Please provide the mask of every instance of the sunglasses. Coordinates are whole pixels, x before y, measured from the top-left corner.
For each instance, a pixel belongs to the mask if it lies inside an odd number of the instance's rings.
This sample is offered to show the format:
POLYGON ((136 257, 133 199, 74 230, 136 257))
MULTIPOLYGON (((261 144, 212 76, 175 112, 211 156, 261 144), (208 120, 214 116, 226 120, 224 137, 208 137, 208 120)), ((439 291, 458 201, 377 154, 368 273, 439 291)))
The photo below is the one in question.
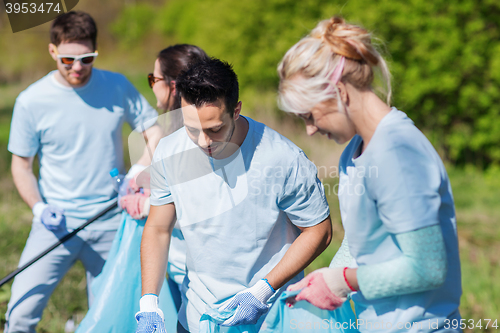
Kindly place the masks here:
POLYGON ((153 88, 154 84, 159 81, 164 80, 165 80, 164 78, 156 77, 155 77, 153 73, 149 73, 151 74, 148 74, 148 81, 150 88, 153 88))
POLYGON ((62 64, 69 66, 74 64, 76 61, 80 61, 82 65, 91 65, 94 61, 97 56, 98 56, 98 52, 96 51, 92 53, 88 53, 80 55, 62 55, 58 54, 57 48, 55 48, 54 51, 57 57, 57 58, 61 60, 62 64))

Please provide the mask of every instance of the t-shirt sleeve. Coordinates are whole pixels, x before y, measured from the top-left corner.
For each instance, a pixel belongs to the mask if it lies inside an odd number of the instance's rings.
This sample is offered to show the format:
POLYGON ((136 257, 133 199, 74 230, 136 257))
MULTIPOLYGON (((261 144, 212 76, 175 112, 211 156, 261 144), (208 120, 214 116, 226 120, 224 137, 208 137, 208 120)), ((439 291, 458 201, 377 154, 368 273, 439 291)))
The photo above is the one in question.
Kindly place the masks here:
POLYGON ((40 146, 40 142, 39 133, 37 133, 36 124, 32 114, 18 98, 15 104, 11 124, 9 137, 8 150, 13 154, 24 157, 31 157, 36 155, 40 146))
POLYGON ((128 80, 124 78, 125 91, 126 99, 126 108, 125 112, 126 120, 129 124, 131 128, 138 132, 142 132, 152 126, 156 121, 158 116, 157 112, 137 90, 128 80))
POLYGON ((309 227, 318 224, 324 220, 329 216, 329 207, 324 192, 324 188, 321 182, 317 177, 317 167, 307 158, 303 152, 300 152, 289 167, 283 186, 283 189, 278 199, 278 205, 281 210, 285 212, 292 223, 300 227, 309 227))
POLYGON ((439 191, 441 180, 441 175, 439 166, 431 154, 422 147, 405 143, 401 143, 378 153, 374 158, 374 165, 376 169, 371 168, 370 175, 367 179, 367 189, 368 193, 376 203, 380 219, 390 232, 395 234, 412 231, 425 227, 435 225, 439 223, 438 213, 441 202, 439 191))
POLYGON ((168 204, 174 201, 168 184, 165 170, 165 166, 162 159, 157 159, 154 155, 153 161, 150 168, 150 188, 151 186, 150 204, 154 206, 159 206, 168 204))

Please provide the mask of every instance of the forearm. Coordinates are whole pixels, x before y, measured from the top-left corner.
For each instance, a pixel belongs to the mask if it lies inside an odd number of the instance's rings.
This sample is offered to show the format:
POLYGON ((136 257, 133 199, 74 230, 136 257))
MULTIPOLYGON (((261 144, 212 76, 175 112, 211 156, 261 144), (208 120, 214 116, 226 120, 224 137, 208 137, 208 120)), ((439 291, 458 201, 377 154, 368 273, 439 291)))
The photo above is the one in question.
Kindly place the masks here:
POLYGON ((356 282, 351 275, 346 274, 348 280, 355 289, 360 289, 366 299, 373 299, 427 291, 437 288, 443 284, 447 273, 446 251, 440 226, 436 225, 411 232, 395 235, 403 254, 401 257, 379 264, 358 267, 356 282))
POLYGON ((315 226, 307 228, 303 228, 301 233, 298 237, 292 244, 278 264, 268 273, 266 277, 268 281, 274 289, 278 289, 288 282, 292 278, 307 267, 313 260, 327 248, 331 240, 332 230, 330 216, 327 219, 315 226))
MULTIPOLYGON (((165 206, 151 206, 150 214, 144 228, 141 244, 141 267, 142 289, 142 294, 154 294, 159 295, 162 284, 166 274, 168 256, 168 252, 173 226, 175 222, 175 214, 173 218, 168 210, 166 215, 164 209, 157 209, 165 206)), ((173 206, 172 203, 166 206, 173 206)))
POLYGON ((170 236, 165 234, 160 233, 153 227, 147 227, 147 223, 145 224, 141 245, 141 267, 142 289, 142 295, 150 293, 159 295, 160 289, 166 274, 166 269, 168 257, 168 251, 170 240, 170 236))
POLYGON ((38 186, 37 180, 33 172, 32 167, 33 157, 26 158, 13 155, 12 160, 11 169, 14 183, 19 193, 22 198, 31 209, 38 202, 42 201, 38 186))
POLYGON ((146 166, 151 164, 151 160, 157 145, 163 136, 164 135, 163 131, 159 125, 155 124, 146 130, 142 133, 146 143, 143 154, 140 158, 136 163, 142 165, 146 166))
MULTIPOLYGON (((331 263, 330 264, 329 268, 338 268, 349 267, 355 262, 349 251, 348 242, 346 237, 345 237, 339 249, 335 255, 331 263)), ((359 290, 357 278, 357 268, 347 268, 345 271, 345 279, 354 290, 359 290)))

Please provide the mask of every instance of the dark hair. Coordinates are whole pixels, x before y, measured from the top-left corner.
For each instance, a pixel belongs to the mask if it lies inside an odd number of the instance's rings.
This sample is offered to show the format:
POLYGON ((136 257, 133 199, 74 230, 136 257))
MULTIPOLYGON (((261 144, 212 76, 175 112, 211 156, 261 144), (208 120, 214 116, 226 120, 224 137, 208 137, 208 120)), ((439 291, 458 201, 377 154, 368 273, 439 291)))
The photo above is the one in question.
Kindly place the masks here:
POLYGON ((71 11, 59 16, 53 21, 50 31, 50 37, 51 43, 57 46, 63 42, 69 42, 91 40, 94 50, 96 49, 97 28, 95 22, 89 14, 79 11, 71 11))
MULTIPOLYGON (((190 66, 202 60, 207 60, 208 58, 207 54, 200 48, 196 46, 187 44, 178 44, 169 47, 159 52, 158 57, 162 74, 166 82, 169 82, 176 79, 181 72, 188 70, 190 66)), ((174 98, 173 105, 169 108, 173 110, 180 108, 180 98, 174 98)))
POLYGON ((199 62, 194 65, 187 71, 180 74, 176 82, 176 87, 179 93, 178 95, 183 98, 189 103, 199 107, 207 103, 212 103, 217 101, 218 99, 223 98, 227 111, 232 117, 238 101, 239 95, 239 89, 237 77, 230 64, 215 58, 209 58, 209 59, 199 62))

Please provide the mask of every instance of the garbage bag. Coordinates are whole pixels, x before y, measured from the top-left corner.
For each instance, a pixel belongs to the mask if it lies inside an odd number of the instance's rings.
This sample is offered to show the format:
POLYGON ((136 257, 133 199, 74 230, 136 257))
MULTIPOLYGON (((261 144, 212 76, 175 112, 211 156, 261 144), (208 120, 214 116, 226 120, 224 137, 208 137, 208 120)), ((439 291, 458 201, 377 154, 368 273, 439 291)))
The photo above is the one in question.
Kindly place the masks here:
POLYGON ((320 333, 356 333, 360 332, 356 328, 356 317, 349 301, 347 301, 338 309, 331 311, 321 309, 305 301, 298 301, 290 308, 286 303, 286 299, 297 295, 301 291, 284 291, 269 311, 259 333, 293 333, 297 332, 320 333))
POLYGON ((257 324, 253 325, 224 326, 219 325, 234 315, 236 311, 236 307, 235 309, 227 310, 220 311, 216 309, 211 309, 202 315, 200 322, 199 329, 199 333, 257 333, 264 319, 264 316, 259 320, 257 324))
MULTIPOLYGON (((77 328, 76 333, 98 332, 111 333, 135 332, 137 325, 135 315, 139 310, 139 301, 142 295, 141 286, 140 247, 145 220, 135 220, 127 213, 123 212, 121 225, 117 232, 107 259, 102 271, 94 280, 91 287, 94 298, 93 303, 85 317, 77 328)), ((159 306, 165 317, 165 324, 167 332, 177 332, 177 313, 166 279, 164 280, 159 297, 159 306)))

